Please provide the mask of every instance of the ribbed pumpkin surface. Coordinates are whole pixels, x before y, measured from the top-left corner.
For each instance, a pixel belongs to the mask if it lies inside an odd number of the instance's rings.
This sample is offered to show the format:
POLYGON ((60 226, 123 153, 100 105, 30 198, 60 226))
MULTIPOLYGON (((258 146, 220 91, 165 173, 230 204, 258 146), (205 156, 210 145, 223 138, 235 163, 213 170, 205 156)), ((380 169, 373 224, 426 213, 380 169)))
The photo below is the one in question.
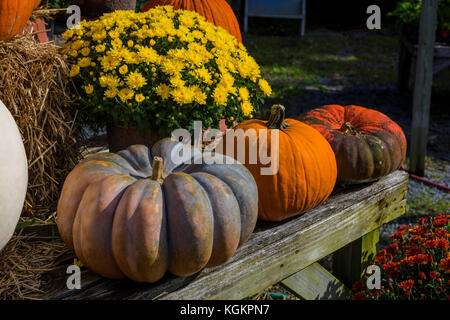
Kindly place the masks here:
POLYGON ((0 0, 0 41, 5 41, 9 40, 19 33, 23 30, 31 15, 33 10, 38 6, 41 0, 0 0))
MULTIPOLYGON (((227 155, 238 158, 252 174, 258 186, 259 209, 258 218, 269 221, 279 221, 301 213, 320 204, 331 194, 335 184, 337 173, 335 156, 330 146, 320 133, 312 127, 293 119, 284 119, 284 113, 275 122, 273 127, 269 128, 271 120, 267 121, 257 119, 246 121, 236 126, 235 131, 240 129, 248 133, 250 129, 256 131, 256 137, 246 137, 245 146, 246 157, 245 161, 239 159, 239 145, 237 139, 234 144, 234 154, 232 155, 226 150, 232 136, 228 133, 224 138, 225 143, 223 147, 227 155), (265 164, 261 155, 272 157, 272 163, 276 162, 278 148, 278 171, 273 174, 262 173, 261 168, 269 168, 270 164, 265 164), (259 158, 256 163, 252 163, 249 153, 257 146, 259 158), (278 131, 278 141, 274 140, 270 132, 274 130, 278 131), (282 123, 287 124, 286 128, 277 128, 282 123), (266 138, 261 135, 267 136, 267 143, 259 141, 266 138)), ((276 112, 278 106, 273 106, 272 115, 276 112)))
MULTIPOLYGON (((178 154, 180 143, 167 138, 159 141, 150 150, 142 145, 135 145, 117 153, 100 153, 89 156, 76 166, 66 179, 58 205, 57 224, 62 238, 69 248, 73 249, 83 264, 96 273, 109 278, 121 278, 125 276, 138 282, 156 282, 168 271, 176 275, 185 276, 198 272, 203 268, 217 266, 229 260, 239 246, 249 238, 256 224, 257 216, 257 187, 251 175, 242 164, 192 164, 188 163, 179 165, 173 161, 173 155, 178 154)), ((191 155, 188 151, 184 160, 188 160, 191 155)))
POLYGON ((338 169, 338 182, 342 184, 352 184, 373 181, 399 168, 405 159, 406 151, 406 139, 401 127, 381 112, 362 107, 351 105, 347 106, 333 105, 326 105, 299 116, 298 120, 302 121, 318 130, 327 140, 335 152, 338 169))

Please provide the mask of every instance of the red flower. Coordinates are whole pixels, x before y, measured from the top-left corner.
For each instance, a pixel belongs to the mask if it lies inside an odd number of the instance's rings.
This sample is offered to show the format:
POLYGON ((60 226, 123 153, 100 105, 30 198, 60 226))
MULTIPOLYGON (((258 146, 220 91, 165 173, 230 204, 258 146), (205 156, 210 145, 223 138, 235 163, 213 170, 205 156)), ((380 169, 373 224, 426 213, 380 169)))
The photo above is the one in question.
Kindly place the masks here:
POLYGON ((405 258, 407 259, 407 263, 411 266, 422 264, 427 264, 429 260, 429 256, 424 254, 418 254, 405 258))
POLYGON ((398 288, 399 287, 404 290, 407 291, 411 290, 413 288, 414 284, 414 280, 406 280, 398 284, 398 288))
POLYGON ((421 248, 415 245, 410 245, 412 246, 407 246, 408 248, 408 250, 406 254, 409 256, 418 255, 424 253, 424 250, 421 248))
POLYGON ((386 263, 383 267, 386 271, 395 270, 399 267, 399 264, 395 262, 390 262, 386 263))
POLYGON ((384 255, 378 256, 378 254, 375 258, 375 259, 377 263, 377 264, 382 265, 386 263, 387 261, 386 255, 385 257, 384 255))
POLYGON ((423 243, 423 244, 425 248, 429 249, 433 249, 437 247, 437 243, 436 240, 428 240, 423 243))
POLYGON ((386 250, 389 254, 393 254, 392 255, 396 253, 399 247, 398 243, 393 243, 389 245, 386 249, 386 250))
POLYGON ((443 272, 447 274, 450 273, 450 258, 449 256, 446 258, 441 259, 440 264, 439 262, 439 267, 443 272))
POLYGON ((352 300, 365 300, 366 297, 365 296, 362 292, 359 292, 357 293, 352 296, 352 300))
POLYGON ((447 225, 448 221, 448 220, 447 216, 436 216, 433 222, 433 226, 438 227, 443 227, 447 225))
POLYGON ((423 225, 424 224, 428 221, 426 218, 421 218, 417 220, 418 223, 423 225))
POLYGON ((424 272, 420 272, 419 274, 419 278, 422 280, 425 280, 427 278, 424 272))
POLYGON ((429 227, 427 226, 415 226, 411 229, 409 229, 410 234, 417 235, 424 235, 429 231, 429 227))
POLYGON ((437 248, 438 247, 442 250, 446 250, 448 247, 448 241, 446 239, 440 238, 434 241, 436 241, 437 248))
POLYGON ((362 289, 363 287, 363 280, 359 280, 359 281, 354 284, 353 283, 352 290, 354 291, 358 291, 362 289))
POLYGON ((436 279, 437 275, 436 271, 431 271, 430 274, 429 274, 432 279, 436 279))
POLYGON ((389 273, 388 277, 392 279, 394 279, 398 278, 399 274, 398 271, 394 270, 393 270, 389 273))

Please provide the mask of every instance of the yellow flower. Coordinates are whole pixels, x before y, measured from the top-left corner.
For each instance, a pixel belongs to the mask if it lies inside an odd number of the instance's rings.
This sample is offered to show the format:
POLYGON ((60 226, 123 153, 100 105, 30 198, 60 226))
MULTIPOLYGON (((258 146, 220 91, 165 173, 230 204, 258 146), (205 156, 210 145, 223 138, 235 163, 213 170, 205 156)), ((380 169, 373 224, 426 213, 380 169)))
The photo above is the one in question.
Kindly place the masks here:
POLYGON ((203 92, 199 87, 195 86, 193 86, 192 89, 194 93, 194 98, 195 102, 200 103, 198 104, 202 105, 206 104, 207 97, 206 93, 203 92))
POLYGON ((169 59, 167 59, 161 64, 161 68, 163 72, 169 75, 174 75, 178 74, 183 70, 184 66, 184 65, 181 61, 169 59))
POLYGON ((145 100, 145 96, 142 94, 137 94, 135 97, 136 102, 140 103, 144 101, 145 100))
POLYGON ((95 41, 101 41, 105 39, 107 35, 105 30, 101 30, 98 32, 93 33, 92 38, 95 41))
POLYGON ((67 29, 62 35, 63 38, 67 40, 68 40, 73 37, 74 31, 71 29, 67 29))
POLYGON ((111 42, 111 46, 112 44, 113 48, 117 48, 122 47, 123 43, 121 39, 117 38, 115 39, 112 41, 111 42))
POLYGON ((172 77, 170 80, 171 85, 174 87, 180 88, 185 86, 185 81, 180 78, 179 76, 174 76, 176 77, 172 77))
POLYGON ((105 45, 101 44, 100 44, 96 46, 96 52, 100 53, 105 51, 106 47, 105 49, 105 45))
POLYGON ((124 88, 120 90, 118 94, 122 102, 126 102, 128 100, 132 99, 134 95, 134 91, 128 88, 124 88))
POLYGON ((265 94, 268 96, 270 96, 272 92, 272 90, 270 86, 266 80, 262 79, 260 79, 258 83, 258 84, 260 88, 263 92, 265 94))
POLYGON ((85 92, 89 95, 93 93, 94 89, 93 85, 89 84, 90 85, 85 86, 85 92))
POLYGON ((110 98, 114 98, 116 97, 118 93, 118 89, 116 88, 112 88, 105 91, 105 97, 110 98))
POLYGON ((78 64, 81 68, 85 68, 90 66, 91 64, 91 59, 88 57, 83 57, 85 58, 81 58, 78 62, 78 64))
POLYGON ((123 75, 125 75, 128 71, 128 66, 126 65, 122 65, 119 69, 119 73, 123 75))
POLYGON ((78 75, 80 72, 80 67, 77 65, 72 65, 70 72, 70 77, 74 77, 78 75))
POLYGON ((208 71, 208 70, 204 68, 199 68, 201 69, 196 69, 195 72, 196 76, 202 80, 203 80, 203 82, 207 83, 211 80, 211 76, 208 71))
POLYGON ((143 77, 141 73, 137 72, 132 72, 126 77, 126 81, 129 87, 133 89, 138 89, 146 85, 147 83, 146 79, 143 77))
POLYGON ((247 101, 244 101, 241 105, 241 109, 244 115, 244 116, 248 116, 252 113, 253 109, 253 107, 251 103, 247 101))
POLYGON ((195 90, 191 87, 184 87, 182 88, 177 88, 171 91, 171 95, 174 101, 180 105, 192 103, 194 101, 195 95, 195 90))
POLYGON ((120 35, 119 32, 115 31, 117 30, 113 30, 108 33, 108 34, 112 39, 116 39, 119 38, 120 35))
POLYGON ((120 64, 120 59, 110 56, 105 56, 101 61, 102 67, 105 72, 113 70, 120 64))
POLYGON ((120 83, 120 79, 118 77, 108 74, 109 75, 104 75, 99 78, 99 82, 102 87, 114 88, 118 87, 120 83))
POLYGON ((219 105, 225 105, 228 99, 228 94, 226 90, 225 90, 221 87, 216 87, 216 88, 213 93, 213 98, 216 104, 219 105))
POLYGON ((147 47, 143 47, 139 50, 138 54, 142 61, 148 64, 153 63, 157 64, 160 60, 160 57, 156 51, 152 48, 147 47))
POLYGON ((247 88, 243 87, 242 87, 240 88, 239 89, 239 96, 243 101, 247 101, 249 98, 249 92, 247 88))
POLYGON ((170 96, 170 87, 165 84, 160 84, 156 89, 156 94, 158 95, 164 100, 168 99, 170 96))
POLYGON ((90 53, 90 49, 87 47, 86 47, 81 50, 81 54, 84 56, 88 56, 90 53))
POLYGON ((79 50, 83 45, 83 41, 79 40, 72 42, 71 47, 72 50, 79 50))
MULTIPOLYGON (((226 107, 227 112, 219 111, 212 118, 216 120, 221 118, 236 119, 243 115, 251 118, 255 106, 249 101, 257 101, 262 94, 270 95, 272 90, 269 84, 262 78, 259 66, 249 54, 243 44, 225 30, 210 23, 196 12, 176 10, 169 6, 155 8, 143 13, 136 13, 132 11, 117 11, 106 14, 94 21, 82 21, 79 28, 66 31, 64 35, 67 41, 61 52, 66 56, 70 66, 70 77, 76 77, 82 92, 95 97, 92 101, 104 100, 105 111, 111 110, 117 101, 130 106, 151 101, 154 106, 162 100, 169 101, 175 106, 159 110, 158 116, 169 121, 169 127, 173 125, 178 113, 189 116, 201 111, 201 107, 209 103, 226 107)), ((134 111, 139 117, 140 107, 134 111)), ((156 117, 156 111, 150 115, 156 117)))

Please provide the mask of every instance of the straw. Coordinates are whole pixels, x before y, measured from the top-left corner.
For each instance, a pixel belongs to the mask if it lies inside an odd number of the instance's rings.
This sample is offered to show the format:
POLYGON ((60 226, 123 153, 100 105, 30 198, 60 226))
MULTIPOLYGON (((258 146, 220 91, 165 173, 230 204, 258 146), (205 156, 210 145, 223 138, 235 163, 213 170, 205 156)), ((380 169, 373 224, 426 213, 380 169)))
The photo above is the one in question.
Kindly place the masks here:
POLYGON ((0 41, 0 99, 10 111, 15 119, 23 138, 29 166, 29 184, 24 209, 24 213, 28 215, 37 215, 54 211, 62 185, 67 174, 81 158, 78 142, 81 138, 80 130, 75 124, 76 115, 69 110, 68 106, 70 102, 68 68, 54 43, 38 43, 30 36, 17 36, 12 40, 5 42, 0 41))

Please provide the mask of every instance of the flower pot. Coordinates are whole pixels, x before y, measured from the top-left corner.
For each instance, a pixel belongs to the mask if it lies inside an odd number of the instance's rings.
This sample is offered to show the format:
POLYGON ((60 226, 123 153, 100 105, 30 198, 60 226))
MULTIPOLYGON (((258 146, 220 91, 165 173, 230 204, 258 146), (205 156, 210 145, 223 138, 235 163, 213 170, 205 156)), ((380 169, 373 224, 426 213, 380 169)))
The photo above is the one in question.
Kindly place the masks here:
POLYGON ((150 148, 151 148, 154 143, 162 138, 154 131, 149 131, 143 135, 137 128, 126 128, 118 126, 107 126, 107 139, 110 152, 116 153, 117 152, 125 149, 132 145, 139 144, 145 145, 150 148))

